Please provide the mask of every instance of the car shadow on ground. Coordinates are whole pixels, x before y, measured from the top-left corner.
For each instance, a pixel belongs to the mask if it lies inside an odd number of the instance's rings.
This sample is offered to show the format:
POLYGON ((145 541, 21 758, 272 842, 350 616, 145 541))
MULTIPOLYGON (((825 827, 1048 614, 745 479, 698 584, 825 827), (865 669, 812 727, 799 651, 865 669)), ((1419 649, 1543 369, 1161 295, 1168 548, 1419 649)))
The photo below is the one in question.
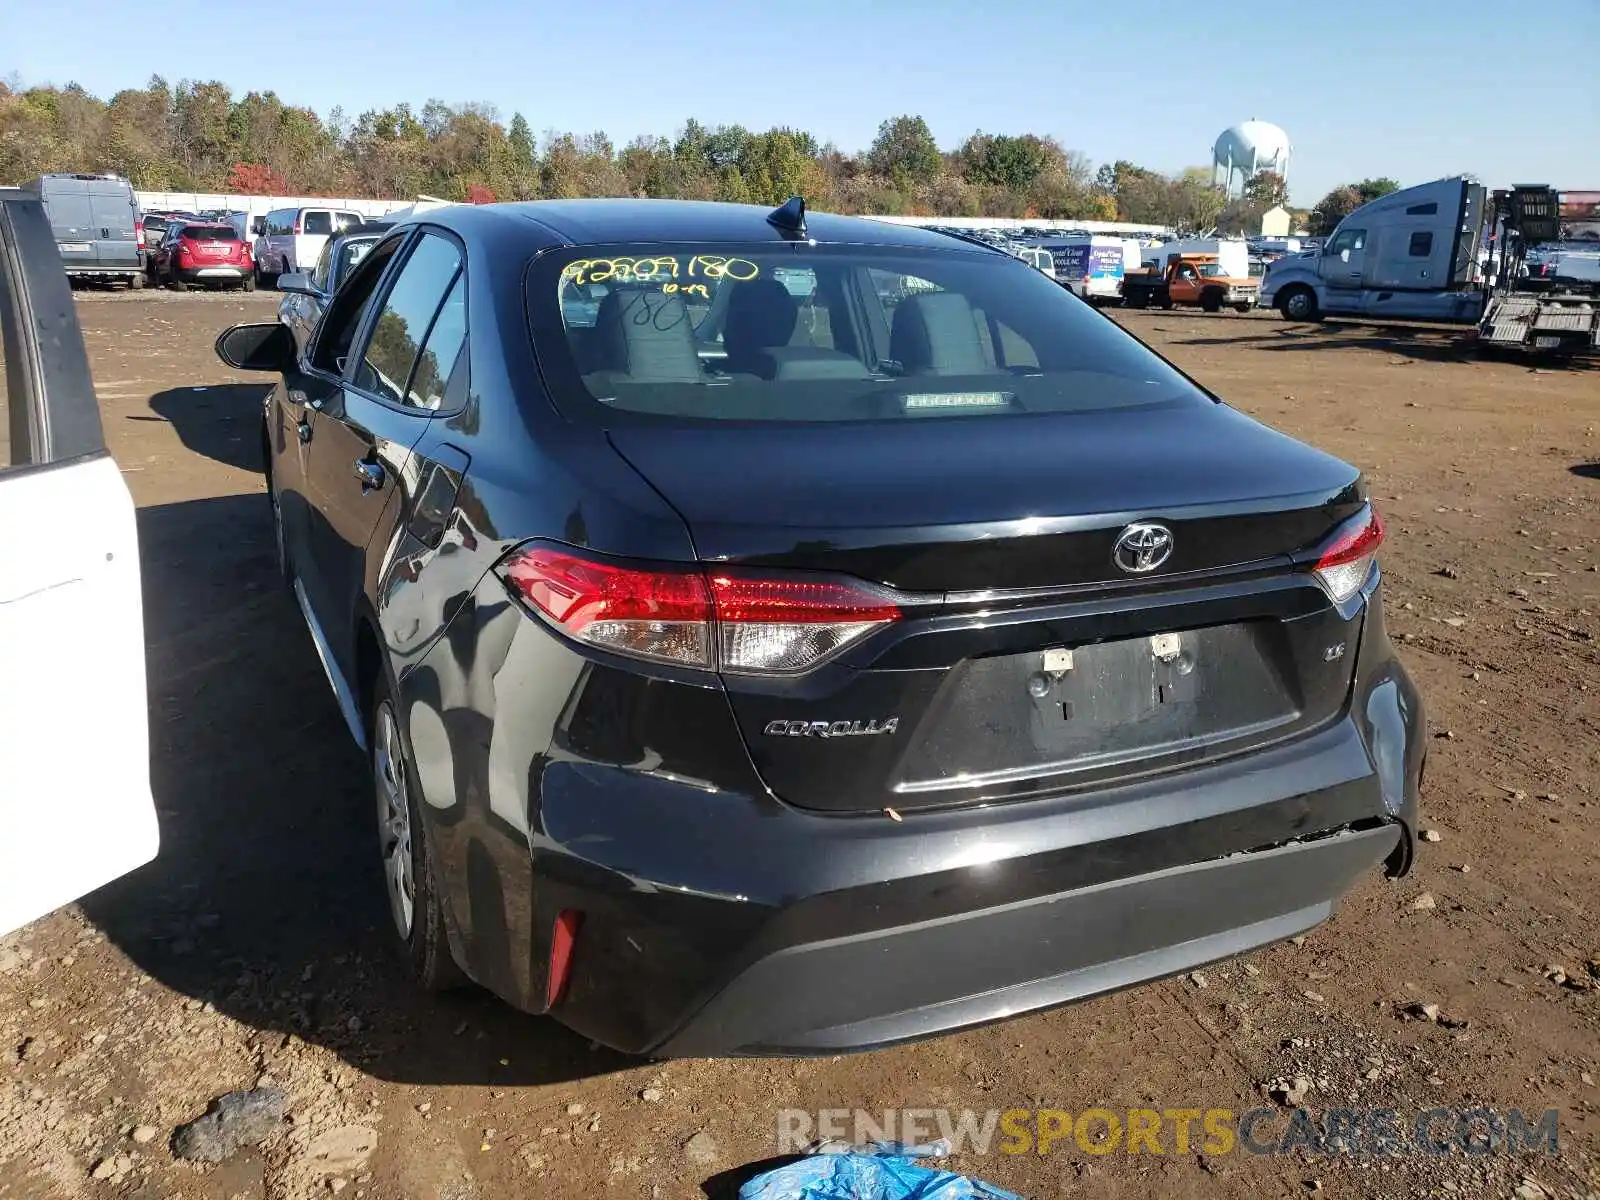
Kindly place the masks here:
POLYGON ((1387 326, 1342 325, 1336 323, 1316 326, 1292 325, 1278 327, 1269 332, 1243 335, 1178 339, 1175 344, 1190 346, 1244 346, 1267 351, 1340 350, 1360 349, 1434 362, 1464 361, 1473 358, 1473 347, 1460 331, 1387 326))
MULTIPOLYGON (((150 410, 173 426, 184 446, 194 452, 234 467, 260 473, 263 469, 260 435, 262 404, 274 386, 270 384, 222 384, 208 386, 172 388, 155 394, 149 399, 150 410)), ((136 421, 153 419, 135 415, 127 418, 136 421)))
POLYGON ((84 912, 138 967, 167 986, 270 1035, 293 1035, 325 1046, 372 1076, 416 1085, 523 1085, 567 1081, 637 1065, 637 1060, 598 1049, 549 1020, 521 1014, 475 988, 431 998, 408 984, 389 952, 370 791, 364 761, 347 736, 299 613, 277 574, 267 503, 260 493, 147 507, 139 511, 150 719, 152 788, 160 817, 161 849, 156 861, 82 901, 84 912))
POLYGON ((1600 462, 1590 462, 1573 465, 1570 469, 1571 473, 1583 478, 1595 480, 1600 480, 1600 462))
POLYGON ((1271 332, 1241 336, 1200 337, 1175 340, 1174 344, 1201 347, 1244 347, 1267 351, 1343 350, 1358 349, 1429 362, 1465 362, 1484 360, 1523 366, 1531 370, 1593 370, 1600 364, 1600 359, 1548 351, 1544 352, 1481 344, 1464 328, 1421 327, 1332 322, 1320 325, 1284 325, 1271 332))

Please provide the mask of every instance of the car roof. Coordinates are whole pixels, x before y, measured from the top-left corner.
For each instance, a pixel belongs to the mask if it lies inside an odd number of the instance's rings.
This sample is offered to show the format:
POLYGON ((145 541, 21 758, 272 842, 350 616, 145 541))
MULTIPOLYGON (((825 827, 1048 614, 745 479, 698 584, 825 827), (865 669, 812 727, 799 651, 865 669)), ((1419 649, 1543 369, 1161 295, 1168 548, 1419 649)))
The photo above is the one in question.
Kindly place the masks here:
MULTIPOLYGON (((576 199, 478 205, 456 205, 425 211, 402 223, 436 224, 465 235, 493 239, 527 230, 530 224, 544 232, 546 241, 558 244, 583 245, 628 242, 783 242, 786 236, 767 222, 772 207, 714 202, 646 199, 576 199)), ((962 244, 942 233, 919 227, 808 211, 806 237, 820 243, 848 243, 963 252, 962 244)))

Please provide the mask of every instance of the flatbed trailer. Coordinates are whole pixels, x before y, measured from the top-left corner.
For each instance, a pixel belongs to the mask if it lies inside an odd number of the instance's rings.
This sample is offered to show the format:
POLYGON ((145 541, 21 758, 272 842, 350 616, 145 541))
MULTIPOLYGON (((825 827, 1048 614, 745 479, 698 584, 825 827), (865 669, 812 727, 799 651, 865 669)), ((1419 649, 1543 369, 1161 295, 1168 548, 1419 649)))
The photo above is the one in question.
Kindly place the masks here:
POLYGON ((1515 349, 1570 354, 1600 354, 1600 304, 1592 295, 1508 292, 1491 294, 1477 329, 1478 343, 1485 348, 1515 349))

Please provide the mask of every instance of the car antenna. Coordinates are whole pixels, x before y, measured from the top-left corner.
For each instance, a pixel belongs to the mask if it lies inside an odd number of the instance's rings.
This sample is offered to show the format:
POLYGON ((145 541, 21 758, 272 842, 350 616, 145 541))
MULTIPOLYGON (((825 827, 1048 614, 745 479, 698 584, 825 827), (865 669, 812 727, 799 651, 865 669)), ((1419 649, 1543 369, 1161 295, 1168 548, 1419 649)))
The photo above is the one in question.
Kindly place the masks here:
POLYGON ((794 196, 767 215, 767 222, 785 234, 796 236, 806 235, 805 202, 801 196, 794 196))

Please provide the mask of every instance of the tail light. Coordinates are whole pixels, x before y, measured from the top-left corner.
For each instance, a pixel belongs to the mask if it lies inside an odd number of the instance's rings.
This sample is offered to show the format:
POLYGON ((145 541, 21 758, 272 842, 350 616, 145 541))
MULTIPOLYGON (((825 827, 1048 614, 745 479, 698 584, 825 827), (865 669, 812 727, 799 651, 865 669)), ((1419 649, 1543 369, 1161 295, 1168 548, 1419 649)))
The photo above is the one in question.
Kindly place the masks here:
POLYGON ((810 670, 881 626, 901 618, 901 610, 888 593, 865 582, 827 577, 646 565, 603 560, 537 544, 515 552, 500 568, 502 577, 530 611, 577 640, 629 657, 739 674, 788 675, 810 670))
POLYGON ((297 214, 293 228, 293 233, 300 236, 303 232, 303 214, 297 214))
POLYGON ((137 248, 141 250, 146 246, 143 218, 136 218, 135 225, 135 240, 137 248))
POLYGON ((1335 602, 1342 603, 1355 595, 1366 584, 1384 536, 1384 526, 1376 509, 1370 504, 1340 528, 1319 557, 1313 572, 1335 602))

